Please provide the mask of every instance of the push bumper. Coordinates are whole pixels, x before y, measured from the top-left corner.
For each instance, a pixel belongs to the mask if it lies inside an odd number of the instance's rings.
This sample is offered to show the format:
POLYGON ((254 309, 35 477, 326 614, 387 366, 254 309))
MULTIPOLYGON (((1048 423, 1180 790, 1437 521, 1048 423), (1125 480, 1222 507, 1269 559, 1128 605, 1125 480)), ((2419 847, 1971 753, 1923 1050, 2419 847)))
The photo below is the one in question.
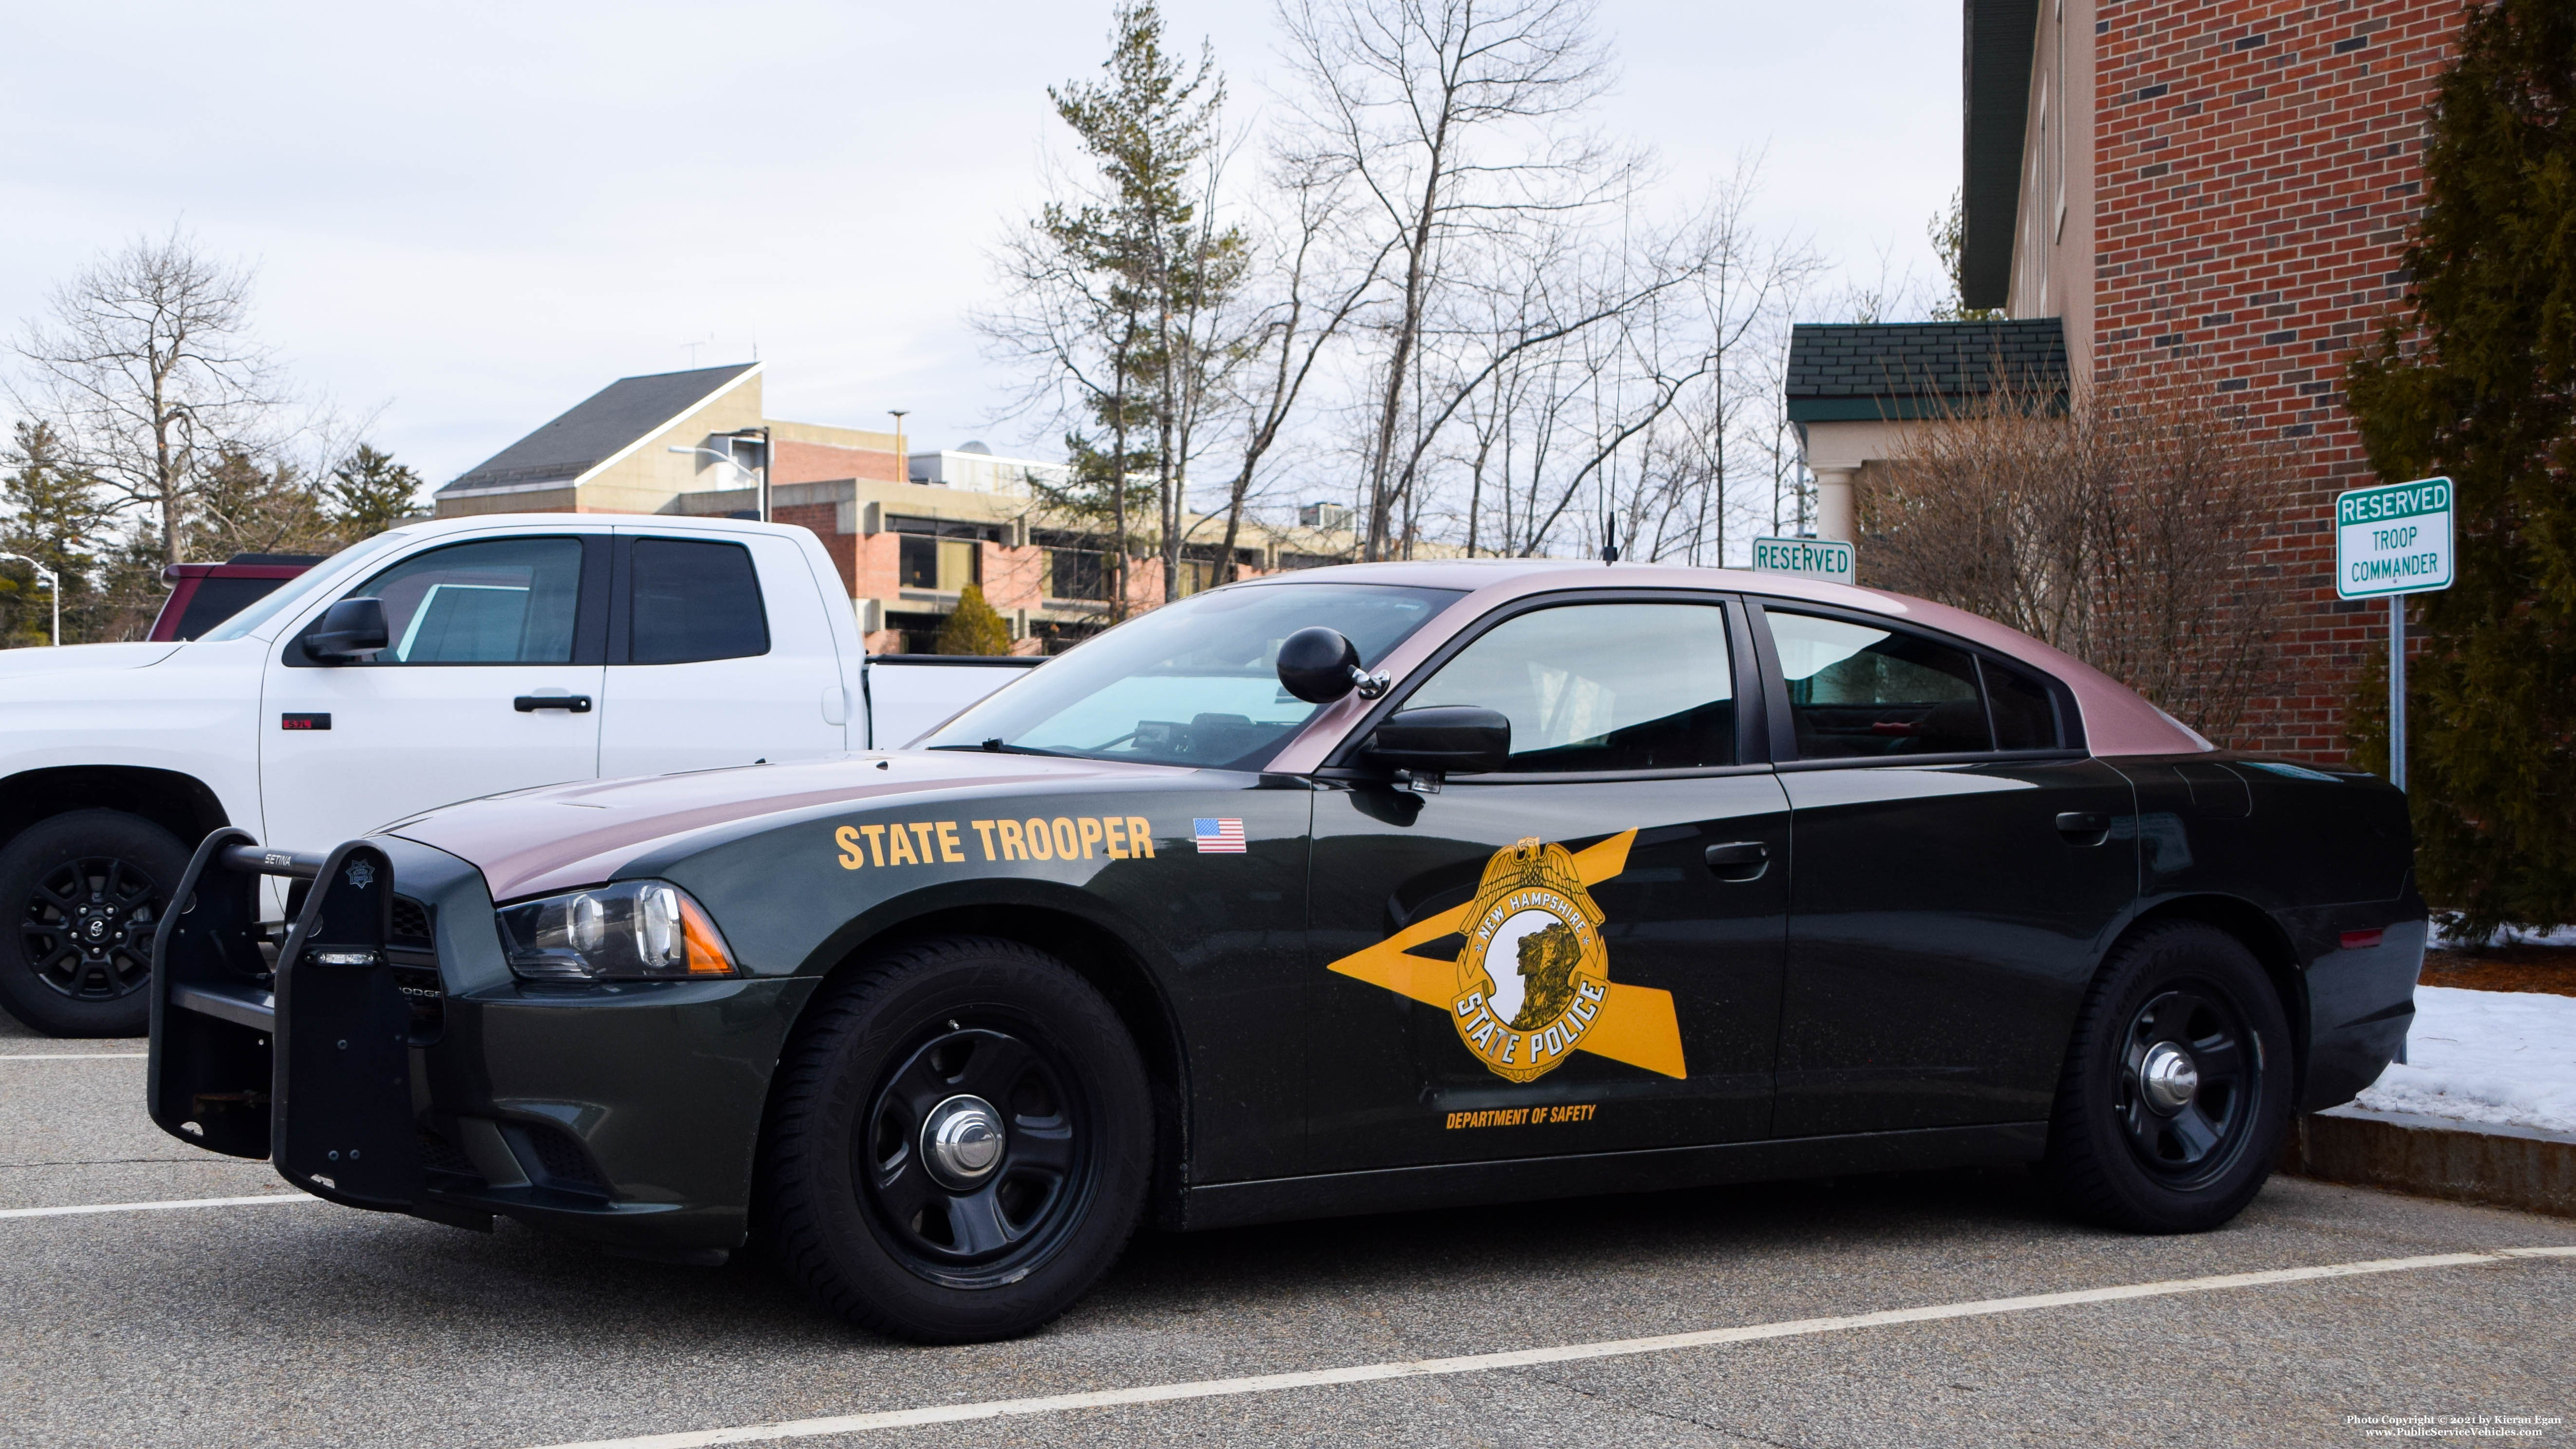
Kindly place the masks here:
POLYGON ((189 907, 166 918, 154 949, 149 1100, 153 1121, 179 1140, 228 1155, 270 1160, 292 1185, 343 1205, 486 1229, 495 1213, 631 1251, 704 1259, 742 1242, 761 1109, 779 1048, 812 983, 788 978, 555 985, 517 982, 507 970, 480 875, 455 857, 394 837, 353 841, 321 857, 259 848, 240 830, 223 830, 201 844, 176 897, 189 907), (281 941, 262 940, 258 906, 262 877, 290 879, 290 923, 281 941))

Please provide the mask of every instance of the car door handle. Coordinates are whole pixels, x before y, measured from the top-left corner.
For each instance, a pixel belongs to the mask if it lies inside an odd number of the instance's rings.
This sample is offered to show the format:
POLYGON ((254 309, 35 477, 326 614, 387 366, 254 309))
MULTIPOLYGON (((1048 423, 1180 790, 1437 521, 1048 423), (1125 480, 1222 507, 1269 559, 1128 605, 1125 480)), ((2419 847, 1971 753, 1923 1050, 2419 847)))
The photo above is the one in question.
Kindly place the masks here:
POLYGON ((1719 879, 1734 882, 1745 882, 1757 879, 1767 871, 1768 852, 1765 845, 1757 840, 1710 845, 1704 850, 1704 860, 1708 867, 1719 879))
POLYGON ((521 695, 514 698, 513 707, 517 712, 528 713, 543 709, 555 709, 577 714, 591 712, 593 699, 587 695, 521 695))
POLYGON ((2110 815, 2099 812, 2061 812, 2055 818, 2055 828, 2073 843, 2084 846, 2100 845, 2107 839, 2112 824, 2110 815))

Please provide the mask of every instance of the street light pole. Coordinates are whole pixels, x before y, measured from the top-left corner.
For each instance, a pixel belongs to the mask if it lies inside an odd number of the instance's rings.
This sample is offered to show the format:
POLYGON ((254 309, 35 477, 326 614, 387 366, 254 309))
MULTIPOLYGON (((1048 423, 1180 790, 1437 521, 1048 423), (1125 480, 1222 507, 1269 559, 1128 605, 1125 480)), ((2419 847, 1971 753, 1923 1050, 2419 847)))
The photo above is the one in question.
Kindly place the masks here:
POLYGON ((757 515, 762 522, 771 521, 770 454, 770 429, 765 425, 757 429, 746 429, 734 436, 748 436, 756 433, 761 441, 763 465, 756 471, 743 465, 731 452, 685 445, 668 445, 666 452, 682 455, 700 455, 715 459, 732 467, 755 488, 757 515))
POLYGON ((903 421, 909 410, 905 409, 889 409, 889 413, 894 418, 898 476, 897 481, 910 482, 908 456, 904 444, 903 421))
POLYGON ((51 641, 53 647, 60 647, 60 577, 58 572, 48 569, 40 562, 27 556, 13 553, 0 553, 0 559, 12 559, 27 563, 35 573, 46 582, 52 601, 52 618, 51 641))

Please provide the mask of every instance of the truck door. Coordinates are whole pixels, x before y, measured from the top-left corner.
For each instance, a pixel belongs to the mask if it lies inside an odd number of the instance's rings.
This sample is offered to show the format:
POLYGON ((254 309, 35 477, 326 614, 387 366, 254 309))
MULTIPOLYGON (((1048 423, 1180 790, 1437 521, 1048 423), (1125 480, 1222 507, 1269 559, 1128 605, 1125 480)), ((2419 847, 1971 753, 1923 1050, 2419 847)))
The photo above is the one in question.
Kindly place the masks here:
POLYGON ((385 606, 391 644, 370 662, 324 666, 305 655, 301 630, 288 635, 268 662, 258 723, 265 843, 316 852, 413 813, 460 799, 595 776, 598 755, 607 535, 570 533, 463 541, 411 554, 334 597, 379 597, 385 606))
POLYGON ((788 538, 760 533, 664 535, 619 531, 610 604, 604 714, 600 740, 600 773, 609 778, 825 757, 847 750, 850 701, 826 609, 851 607, 846 599, 826 599, 801 550, 788 538))

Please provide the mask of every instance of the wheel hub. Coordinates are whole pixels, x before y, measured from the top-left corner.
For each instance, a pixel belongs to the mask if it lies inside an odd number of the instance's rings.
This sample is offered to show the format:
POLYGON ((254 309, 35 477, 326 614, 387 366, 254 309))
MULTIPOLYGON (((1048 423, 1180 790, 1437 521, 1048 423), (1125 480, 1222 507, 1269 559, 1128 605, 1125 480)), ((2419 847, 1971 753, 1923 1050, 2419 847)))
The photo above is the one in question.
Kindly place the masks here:
POLYGON ((921 1155, 935 1176, 949 1188, 968 1189, 989 1176, 1002 1160, 1006 1143, 1005 1129, 999 1113, 981 1097, 960 1094, 938 1104, 925 1120, 921 1136, 921 1155))
POLYGON ((2181 1047, 2171 1042, 2162 1042, 2150 1049, 2140 1069, 2140 1084, 2147 1101, 2158 1111, 2171 1114, 2190 1104, 2199 1089, 2199 1073, 2191 1055, 2181 1047))
POLYGON ((110 857, 69 861, 38 879, 20 907, 16 930, 28 966, 50 989, 78 1000, 117 999, 141 988, 148 979, 148 952, 157 923, 156 885, 136 864, 110 857))

